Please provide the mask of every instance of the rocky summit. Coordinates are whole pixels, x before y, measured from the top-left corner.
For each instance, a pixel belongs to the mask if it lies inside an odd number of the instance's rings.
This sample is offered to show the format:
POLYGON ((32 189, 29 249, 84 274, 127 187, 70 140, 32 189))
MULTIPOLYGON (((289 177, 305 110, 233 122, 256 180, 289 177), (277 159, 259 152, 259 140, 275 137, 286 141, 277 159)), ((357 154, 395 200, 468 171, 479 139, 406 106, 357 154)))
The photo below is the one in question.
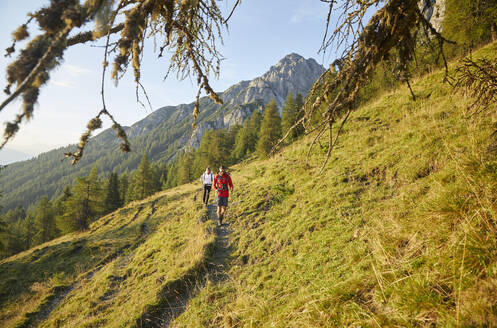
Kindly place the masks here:
POLYGON ((245 104, 255 102, 267 103, 273 98, 280 108, 289 92, 290 93, 297 93, 306 94, 309 89, 317 78, 323 73, 324 68, 313 59, 306 59, 297 54, 293 53, 286 56, 275 65, 271 67, 269 71, 251 81, 243 81, 227 89, 223 94, 223 98, 226 104, 231 105, 245 104))

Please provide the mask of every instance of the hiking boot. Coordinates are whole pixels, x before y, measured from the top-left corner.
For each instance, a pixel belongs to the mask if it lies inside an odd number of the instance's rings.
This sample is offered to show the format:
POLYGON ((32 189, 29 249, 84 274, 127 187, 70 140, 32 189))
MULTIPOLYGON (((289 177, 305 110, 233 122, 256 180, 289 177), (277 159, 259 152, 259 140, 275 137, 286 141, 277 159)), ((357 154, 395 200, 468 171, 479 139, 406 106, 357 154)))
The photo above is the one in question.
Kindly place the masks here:
POLYGON ((218 219, 219 219, 219 226, 222 226, 223 225, 222 220, 223 222, 223 215, 220 215, 218 219))

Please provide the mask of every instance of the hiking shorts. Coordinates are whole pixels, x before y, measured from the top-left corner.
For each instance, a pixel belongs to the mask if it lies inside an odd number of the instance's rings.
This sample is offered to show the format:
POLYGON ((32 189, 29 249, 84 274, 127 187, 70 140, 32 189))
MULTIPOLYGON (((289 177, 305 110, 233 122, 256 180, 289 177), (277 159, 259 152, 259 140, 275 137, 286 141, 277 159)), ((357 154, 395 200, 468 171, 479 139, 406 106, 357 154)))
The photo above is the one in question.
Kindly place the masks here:
POLYGON ((218 206, 222 206, 227 207, 228 205, 228 197, 218 197, 217 204, 218 206))

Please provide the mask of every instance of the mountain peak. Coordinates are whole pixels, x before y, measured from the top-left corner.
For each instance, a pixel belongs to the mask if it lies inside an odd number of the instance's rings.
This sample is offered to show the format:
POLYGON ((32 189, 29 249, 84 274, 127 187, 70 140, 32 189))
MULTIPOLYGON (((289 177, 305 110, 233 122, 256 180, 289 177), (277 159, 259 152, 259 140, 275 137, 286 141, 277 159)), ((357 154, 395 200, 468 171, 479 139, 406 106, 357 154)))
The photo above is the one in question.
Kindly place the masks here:
POLYGON ((295 65, 299 63, 304 63, 312 59, 307 59, 307 60, 302 56, 296 53, 290 53, 278 61, 275 65, 270 68, 273 69, 279 69, 282 67, 291 66, 295 65))
POLYGON ((291 53, 282 58, 279 62, 288 61, 297 61, 303 59, 305 60, 306 59, 302 56, 296 53, 291 53))

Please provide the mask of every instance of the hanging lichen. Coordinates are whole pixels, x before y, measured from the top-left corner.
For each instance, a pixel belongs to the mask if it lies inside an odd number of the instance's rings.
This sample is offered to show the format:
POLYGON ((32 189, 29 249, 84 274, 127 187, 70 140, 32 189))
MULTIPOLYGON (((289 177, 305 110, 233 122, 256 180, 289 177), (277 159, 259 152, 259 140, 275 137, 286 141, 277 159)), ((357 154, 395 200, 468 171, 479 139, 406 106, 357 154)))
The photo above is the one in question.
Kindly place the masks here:
MULTIPOLYGON (((138 101, 139 86, 145 92, 141 82, 141 61, 146 37, 163 39, 159 54, 160 58, 166 49, 172 54, 167 72, 175 71, 181 79, 191 75, 196 75, 199 89, 204 90, 215 102, 222 103, 222 101, 209 85, 208 74, 219 74, 220 56, 215 45, 221 38, 221 30, 225 23, 215 0, 206 1, 198 0, 185 1, 167 0, 85 0, 51 0, 49 5, 30 14, 27 22, 14 31, 12 46, 6 49, 6 55, 14 55, 17 41, 29 39, 29 25, 32 21, 36 22, 41 33, 30 40, 8 67, 7 72, 7 85, 4 91, 9 96, 0 106, 0 111, 17 97, 22 96, 23 104, 21 113, 5 126, 3 141, 0 145, 0 149, 16 134, 22 121, 32 117, 34 107, 38 98, 40 88, 48 82, 52 70, 62 62, 64 52, 69 46, 108 37, 105 49, 102 82, 104 81, 108 55, 114 54, 112 76, 116 82, 122 77, 131 62, 137 88, 136 92, 138 101), (71 34, 77 28, 83 27, 95 21, 97 26, 89 31, 71 34), (114 25, 116 17, 122 13, 125 22, 114 25), (116 41, 110 42, 110 36, 119 33, 116 41)), ((113 119, 105 105, 103 86, 101 90, 103 107, 96 118, 103 114, 110 116, 117 136, 122 139, 121 149, 129 152, 130 146, 123 128, 113 119)), ((96 125, 93 119, 87 130, 81 137, 77 152, 65 154, 73 159, 73 163, 79 161, 96 125)))
MULTIPOLYGON (((332 10, 336 1, 330 0, 329 5, 329 12, 325 36, 323 40, 322 50, 326 49, 333 44, 337 46, 345 46, 344 56, 337 61, 338 65, 332 65, 333 70, 329 70, 318 80, 310 91, 303 108, 304 116, 293 128, 300 124, 304 126, 308 134, 315 133, 315 137, 309 148, 309 154, 313 147, 325 132, 329 130, 328 153, 324 167, 343 127, 349 116, 350 112, 357 108, 359 101, 359 91, 366 85, 379 63, 389 59, 395 64, 393 69, 400 81, 407 83, 410 89, 408 66, 413 57, 417 44, 417 31, 424 30, 436 39, 443 58, 443 44, 448 41, 441 36, 425 18, 417 0, 374 0, 357 2, 352 0, 346 0, 340 8, 343 12, 335 30, 328 39, 328 29, 332 10), (363 25, 367 12, 376 7, 378 8, 367 24, 363 25), (335 136, 333 126, 338 122, 335 136), (321 118, 316 120, 317 113, 321 118), (339 68, 335 74, 335 66, 339 68)), ((413 99, 415 95, 411 88, 413 99)))

